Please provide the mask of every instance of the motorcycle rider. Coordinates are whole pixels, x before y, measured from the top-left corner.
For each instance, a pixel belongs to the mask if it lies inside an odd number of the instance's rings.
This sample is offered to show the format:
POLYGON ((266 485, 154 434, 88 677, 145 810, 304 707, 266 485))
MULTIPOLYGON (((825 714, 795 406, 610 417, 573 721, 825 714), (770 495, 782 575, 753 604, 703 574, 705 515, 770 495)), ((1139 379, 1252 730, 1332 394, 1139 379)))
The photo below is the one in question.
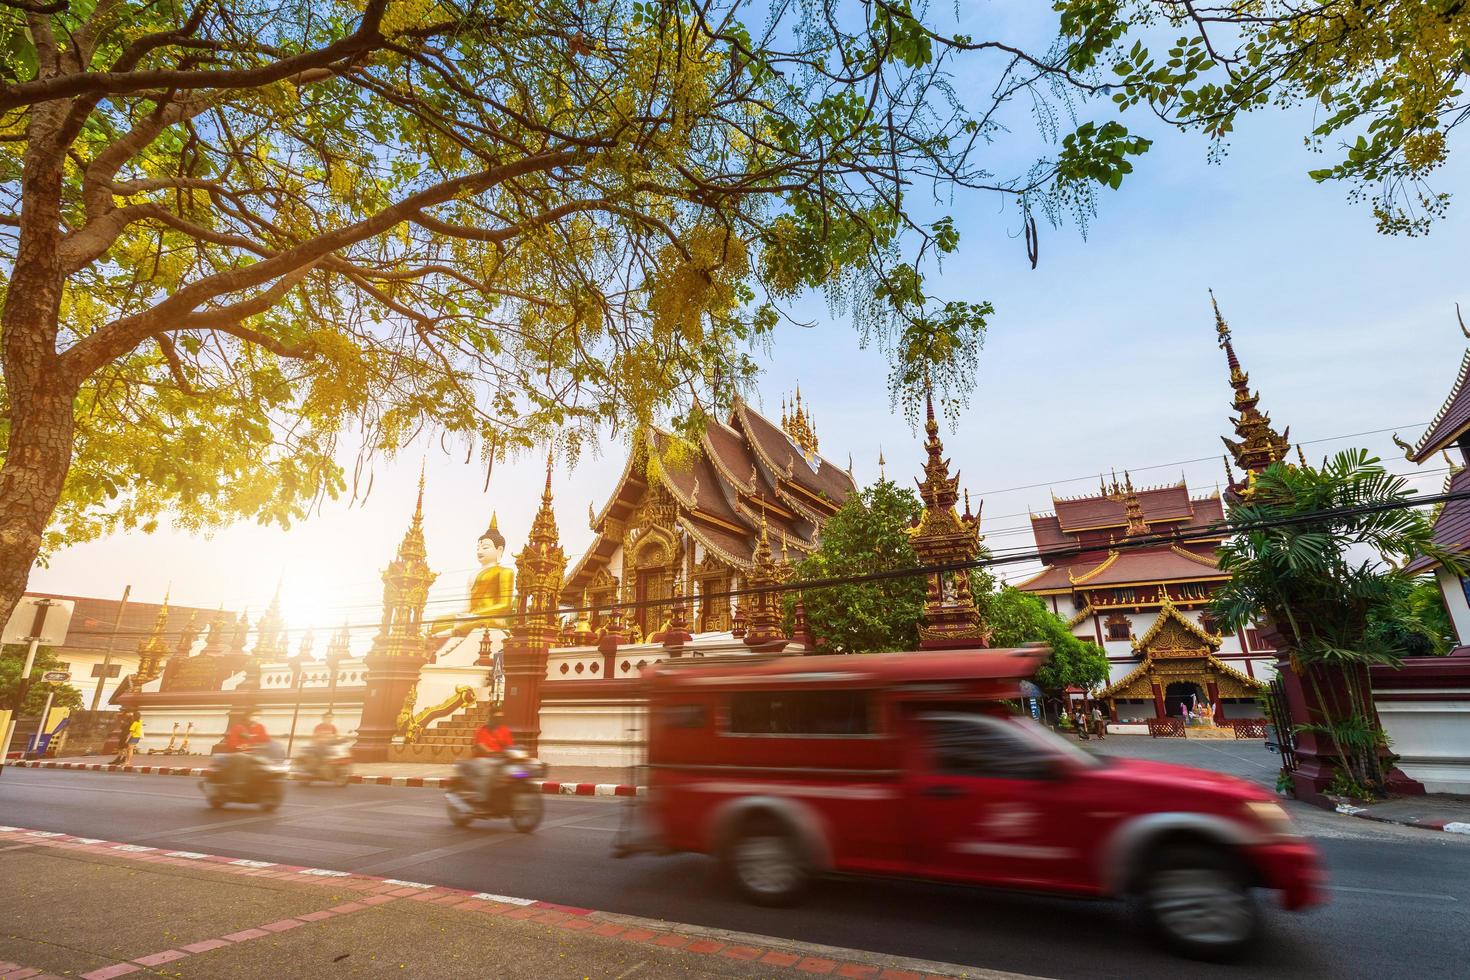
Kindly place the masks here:
POLYGON ((223 753, 215 757, 215 765, 222 779, 227 782, 243 781, 249 775, 251 762, 250 753, 256 748, 270 743, 271 739, 263 725, 256 718, 254 707, 246 707, 238 719, 228 730, 222 744, 223 753))
POLYGON ((303 748, 304 760, 308 768, 316 768, 326 756, 328 751, 338 741, 339 733, 333 722, 333 713, 329 710, 323 714, 321 721, 312 730, 312 740, 303 748))
POLYGON ((494 707, 475 734, 472 751, 476 773, 477 791, 482 805, 489 805, 499 775, 505 752, 514 745, 513 735, 505 724, 502 712, 494 707))

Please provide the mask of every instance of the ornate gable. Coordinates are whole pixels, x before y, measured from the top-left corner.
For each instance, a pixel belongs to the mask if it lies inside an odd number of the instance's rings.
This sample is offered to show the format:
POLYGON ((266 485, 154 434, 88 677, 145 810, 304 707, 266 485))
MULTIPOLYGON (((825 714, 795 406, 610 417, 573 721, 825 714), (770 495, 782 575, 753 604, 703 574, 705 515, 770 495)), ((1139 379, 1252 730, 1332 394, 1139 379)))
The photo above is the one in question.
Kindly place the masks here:
POLYGON ((1222 637, 1208 632, 1182 614, 1165 592, 1162 598, 1159 615, 1143 636, 1135 639, 1132 644, 1134 651, 1146 657, 1164 657, 1195 656, 1214 653, 1222 645, 1222 637))

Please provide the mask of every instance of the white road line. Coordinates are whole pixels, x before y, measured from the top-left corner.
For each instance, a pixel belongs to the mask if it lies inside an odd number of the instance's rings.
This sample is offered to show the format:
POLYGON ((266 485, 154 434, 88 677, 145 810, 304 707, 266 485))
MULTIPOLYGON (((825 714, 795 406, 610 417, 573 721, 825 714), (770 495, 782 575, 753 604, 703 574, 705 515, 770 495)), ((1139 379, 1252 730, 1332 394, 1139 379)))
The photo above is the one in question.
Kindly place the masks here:
POLYGON ((1327 885, 1328 889, 1334 891, 1410 898, 1449 901, 1448 902, 1460 902, 1456 896, 1440 894, 1411 892, 1335 885, 1327 885))

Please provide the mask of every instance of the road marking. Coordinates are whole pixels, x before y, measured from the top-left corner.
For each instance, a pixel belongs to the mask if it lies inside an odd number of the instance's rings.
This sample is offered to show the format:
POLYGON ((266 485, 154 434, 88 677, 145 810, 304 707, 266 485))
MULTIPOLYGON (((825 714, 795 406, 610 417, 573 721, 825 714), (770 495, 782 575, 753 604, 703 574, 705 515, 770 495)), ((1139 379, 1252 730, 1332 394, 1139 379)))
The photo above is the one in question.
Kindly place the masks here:
POLYGON ((1334 885, 1328 885, 1328 889, 1334 891, 1422 899, 1439 900, 1453 902, 1460 901, 1456 896, 1440 894, 1398 891, 1392 890, 1334 885))
MULTIPOLYGON (((393 872, 461 853, 524 840, 530 836, 507 830, 501 830, 493 836, 487 836, 365 865, 355 869, 357 873, 374 874, 393 872)), ((543 822, 538 829, 542 830, 567 826, 586 818, 584 814, 543 822)))
MULTIPOLYGON (((286 822, 292 819, 276 814, 258 814, 231 820, 220 820, 215 822, 165 830, 134 837, 135 841, 157 840, 174 836, 185 836, 205 834, 211 831, 267 822, 286 822)), ((371 807, 380 801, 366 801, 350 804, 343 804, 332 807, 308 807, 313 813, 319 813, 337 810, 356 809, 371 807)))

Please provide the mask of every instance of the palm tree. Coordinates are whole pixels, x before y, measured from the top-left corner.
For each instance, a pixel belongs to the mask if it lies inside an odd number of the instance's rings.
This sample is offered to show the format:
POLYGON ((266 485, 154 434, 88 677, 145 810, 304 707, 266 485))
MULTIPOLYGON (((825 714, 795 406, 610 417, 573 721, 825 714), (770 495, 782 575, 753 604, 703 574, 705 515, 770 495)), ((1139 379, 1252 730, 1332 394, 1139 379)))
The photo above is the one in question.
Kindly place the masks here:
POLYGON ((1226 629, 1245 628, 1263 615, 1279 635, 1293 669, 1315 696, 1314 721, 1297 729, 1317 734, 1332 749, 1339 767, 1337 789, 1360 796, 1383 788, 1386 779, 1388 741, 1373 706, 1368 669, 1375 665, 1397 666, 1409 651, 1406 639, 1414 627, 1384 629, 1381 624, 1392 619, 1410 579, 1401 569, 1410 557, 1428 553, 1454 569, 1457 559, 1433 545, 1429 515, 1412 505, 1413 491, 1365 451, 1355 448, 1326 459, 1319 468, 1277 462, 1254 477, 1246 491, 1230 506, 1230 520, 1240 532, 1220 550, 1220 566, 1232 579, 1217 594, 1212 607, 1226 629))

